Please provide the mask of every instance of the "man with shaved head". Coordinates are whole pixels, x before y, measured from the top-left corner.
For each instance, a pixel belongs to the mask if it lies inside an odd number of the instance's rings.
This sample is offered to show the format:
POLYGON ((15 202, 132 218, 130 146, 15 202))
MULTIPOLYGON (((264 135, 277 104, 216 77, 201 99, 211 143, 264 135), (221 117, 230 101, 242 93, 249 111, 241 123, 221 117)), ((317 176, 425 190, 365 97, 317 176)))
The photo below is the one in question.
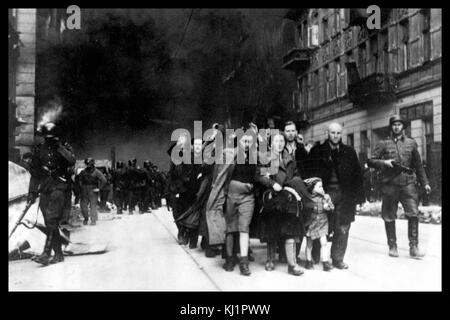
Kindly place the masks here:
POLYGON ((339 269, 347 269, 348 265, 344 262, 344 258, 347 246, 350 226, 354 219, 356 209, 356 205, 364 202, 364 197, 362 173, 361 167, 355 150, 350 146, 343 144, 342 139, 342 126, 338 123, 334 122, 328 126, 327 135, 327 139, 324 143, 314 146, 311 150, 305 165, 305 177, 318 177, 322 179, 325 192, 329 194, 335 207, 334 213, 329 216, 329 223, 330 229, 333 233, 333 239, 331 249, 331 255, 333 266, 339 269))

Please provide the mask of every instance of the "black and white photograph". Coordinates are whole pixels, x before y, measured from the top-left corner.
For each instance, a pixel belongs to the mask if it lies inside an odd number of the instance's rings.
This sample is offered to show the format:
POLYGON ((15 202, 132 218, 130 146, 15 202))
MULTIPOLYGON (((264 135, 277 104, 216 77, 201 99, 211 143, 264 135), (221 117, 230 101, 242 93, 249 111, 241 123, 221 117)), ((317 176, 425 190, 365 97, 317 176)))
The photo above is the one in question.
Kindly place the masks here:
MULTIPOLYGON (((8 59, 8 292, 17 292, 405 292, 442 292, 442 8, 385 8, 375 4, 362 8, 90 8, 75 4, 59 8, 8 8, 8 59)), ((187 303, 176 312, 180 315, 233 316, 270 313, 268 305, 242 305, 232 308, 187 303)))

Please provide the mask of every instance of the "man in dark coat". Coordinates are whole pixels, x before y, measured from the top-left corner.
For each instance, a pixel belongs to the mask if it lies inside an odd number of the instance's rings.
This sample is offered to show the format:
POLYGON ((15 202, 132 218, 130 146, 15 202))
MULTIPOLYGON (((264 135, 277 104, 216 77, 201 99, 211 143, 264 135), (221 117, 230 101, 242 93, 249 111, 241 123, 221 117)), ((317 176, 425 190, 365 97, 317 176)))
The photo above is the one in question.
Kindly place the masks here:
POLYGON ((56 125, 52 123, 46 123, 41 129, 41 134, 45 137, 45 142, 34 147, 32 154, 32 159, 30 165, 30 171, 31 177, 29 186, 28 203, 34 203, 37 197, 40 196, 40 208, 42 212, 47 230, 47 235, 44 247, 43 253, 35 258, 34 261, 46 265, 63 261, 62 242, 58 227, 64 212, 65 198, 69 186, 70 172, 69 168, 75 164, 75 158, 71 146, 67 143, 62 142, 59 138, 56 125), (54 257, 51 257, 52 248, 55 253, 54 257))
POLYGON ((334 232, 331 250, 331 256, 334 266, 339 269, 347 269, 348 265, 343 261, 347 246, 350 226, 355 219, 356 205, 364 202, 363 180, 361 167, 356 152, 353 148, 342 143, 341 139, 342 129, 341 125, 337 123, 331 123, 328 128, 328 138, 323 144, 313 147, 310 152, 305 168, 308 177, 318 177, 322 179, 324 186, 325 192, 329 194, 335 207, 333 218, 329 223, 334 232))
POLYGON ((410 243, 410 256, 414 258, 421 258, 425 254, 418 249, 418 227, 419 223, 417 179, 428 195, 431 190, 418 150, 418 145, 414 139, 405 136, 404 131, 406 124, 405 120, 399 115, 395 115, 390 118, 391 136, 386 139, 381 141, 376 147, 372 154, 372 158, 368 160, 368 165, 381 171, 382 214, 385 226, 389 249, 389 256, 398 257, 396 238, 395 221, 397 217, 398 202, 401 202, 408 220, 408 235, 410 243), (409 168, 409 172, 401 169, 400 165, 405 168, 409 168))
MULTIPOLYGON (((171 159, 168 181, 168 191, 170 195, 174 220, 177 221, 178 217, 189 208, 195 198, 195 191, 193 191, 190 185, 193 166, 192 163, 186 163, 182 162, 176 165, 171 159)), ((176 145, 179 149, 179 154, 180 158, 183 158, 183 153, 191 153, 191 146, 185 135, 178 139, 177 143, 171 146, 168 151, 169 155, 172 155, 172 150, 176 145)), ((179 244, 186 245, 189 241, 186 228, 178 222, 176 222, 178 230, 178 236, 177 236, 179 244)))
POLYGON ((284 132, 286 139, 286 148, 291 156, 293 157, 296 162, 296 167, 301 177, 304 172, 304 162, 308 156, 308 152, 305 148, 303 140, 303 136, 298 133, 295 123, 292 121, 287 121, 284 126, 284 132))

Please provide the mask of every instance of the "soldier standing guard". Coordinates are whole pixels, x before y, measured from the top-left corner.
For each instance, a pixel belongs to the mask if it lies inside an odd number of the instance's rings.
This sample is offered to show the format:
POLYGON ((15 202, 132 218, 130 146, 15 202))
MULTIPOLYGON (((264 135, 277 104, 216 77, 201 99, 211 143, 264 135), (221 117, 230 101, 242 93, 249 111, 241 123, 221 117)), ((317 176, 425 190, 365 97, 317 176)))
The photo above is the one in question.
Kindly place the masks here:
POLYGON ((389 256, 394 257, 399 257, 396 241, 395 219, 397 218, 398 201, 402 204, 408 219, 408 234, 410 245, 410 256, 414 258, 419 258, 425 255, 418 249, 418 227, 419 223, 418 198, 418 191, 416 187, 416 180, 417 178, 428 194, 432 191, 423 167, 417 144, 415 140, 406 136, 403 132, 407 125, 405 120, 399 115, 395 115, 390 118, 389 123, 391 130, 391 135, 385 140, 379 142, 372 154, 372 158, 368 160, 368 166, 381 170, 382 217, 385 223, 385 227, 389 249, 389 256))
POLYGON ((67 143, 62 143, 59 139, 57 132, 57 126, 53 123, 46 123, 40 128, 42 136, 45 138, 45 142, 34 147, 30 168, 31 177, 30 181, 28 199, 28 203, 34 203, 37 197, 40 196, 40 200, 39 205, 42 212, 47 230, 47 235, 44 247, 43 253, 33 260, 39 263, 45 265, 61 262, 64 260, 58 226, 63 216, 64 210, 66 192, 69 187, 69 168, 75 164, 75 158, 71 146, 67 143), (51 252, 53 248, 55 255, 51 258, 51 252))

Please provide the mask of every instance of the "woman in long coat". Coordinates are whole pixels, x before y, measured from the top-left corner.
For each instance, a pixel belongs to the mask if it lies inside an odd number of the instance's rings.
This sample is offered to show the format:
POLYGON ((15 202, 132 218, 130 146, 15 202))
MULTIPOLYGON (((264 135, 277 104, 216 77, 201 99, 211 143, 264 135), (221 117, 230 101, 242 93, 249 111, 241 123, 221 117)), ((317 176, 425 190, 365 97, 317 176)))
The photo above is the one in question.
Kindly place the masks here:
MULTIPOLYGON (((261 239, 267 241, 267 256, 266 271, 274 270, 274 265, 276 245, 281 236, 285 241, 285 246, 286 256, 288 263, 288 273, 298 276, 304 273, 303 269, 296 263, 295 237, 303 236, 303 228, 301 219, 294 215, 280 213, 265 209, 262 213, 261 220, 261 239)), ((285 148, 286 142, 284 135, 279 134, 272 136, 272 144, 271 151, 266 155, 270 158, 263 162, 269 165, 258 165, 256 176, 256 180, 266 187, 272 189, 276 192, 280 192, 285 185, 297 175, 296 162, 285 148), (268 167, 274 167, 279 169, 272 171, 268 167)))

